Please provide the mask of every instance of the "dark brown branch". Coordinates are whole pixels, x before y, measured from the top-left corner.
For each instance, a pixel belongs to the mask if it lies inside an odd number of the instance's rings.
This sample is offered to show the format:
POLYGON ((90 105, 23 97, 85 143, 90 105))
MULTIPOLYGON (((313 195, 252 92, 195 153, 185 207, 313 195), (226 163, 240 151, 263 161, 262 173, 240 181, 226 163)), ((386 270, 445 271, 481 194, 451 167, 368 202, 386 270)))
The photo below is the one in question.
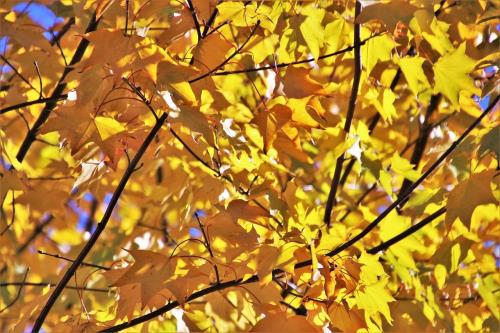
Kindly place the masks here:
MULTIPOLYGON (((414 169, 417 168, 423 156, 427 143, 428 139, 433 128, 432 124, 430 123, 430 119, 432 115, 438 107, 441 99, 441 94, 437 94, 432 96, 429 104, 427 108, 423 124, 422 124, 418 138, 410 160, 410 163, 414 165, 414 169)), ((409 179, 405 178, 400 189, 398 197, 402 196, 406 191, 412 183, 409 179)), ((404 205, 405 201, 400 205, 404 205)))
POLYGON ((89 214, 86 221, 85 220, 84 230, 88 232, 91 232, 94 222, 94 217, 98 207, 98 203, 97 199, 93 196, 92 196, 90 209, 89 214))
MULTIPOLYGON (((355 22, 354 29, 354 45, 357 45, 354 49, 354 74, 350 98, 349 99, 348 108, 344 128, 344 135, 348 137, 354 114, 358 92, 361 73, 360 38, 360 24, 355 22)), ((336 196, 338 188, 345 156, 345 152, 342 152, 340 156, 336 159, 336 164, 325 209, 323 222, 330 228, 331 214, 336 202, 336 196)), ((361 3, 356 0, 355 9, 355 20, 359 16, 361 9, 361 3)))
MULTIPOLYGON (((32 127, 28 132, 15 158, 20 162, 22 162, 32 144, 35 140, 40 127, 46 122, 51 112, 57 105, 55 102, 59 99, 66 87, 66 83, 64 81, 67 75, 73 70, 73 66, 81 60, 89 44, 87 39, 83 38, 80 42, 68 67, 66 66, 61 76, 55 89, 50 97, 53 101, 47 103, 32 127)), ((84 33, 88 33, 96 30, 99 21, 96 17, 96 13, 94 13, 84 33)))
MULTIPOLYGON (((60 255, 58 254, 53 254, 45 252, 41 250, 38 250, 38 253, 42 255, 44 255, 58 259, 59 259, 70 262, 74 262, 75 261, 71 259, 60 255)), ((110 267, 107 267, 95 264, 85 262, 81 262, 80 265, 83 266, 92 267, 104 270, 110 270, 110 267)))
MULTIPOLYGON (((205 38, 208 34, 210 28, 214 22, 218 14, 218 10, 217 7, 212 11, 211 15, 208 20, 205 24, 204 29, 202 33, 202 38, 205 38)), ((220 3, 220 0, 217 2, 220 3)))
MULTIPOLYGON (((148 321, 169 311, 179 306, 180 305, 178 301, 174 301, 169 303, 164 306, 159 308, 144 315, 133 319, 127 322, 121 324, 106 328, 99 332, 117 332, 127 328, 132 327, 141 323, 148 321)), ((185 299, 186 303, 202 297, 217 291, 223 290, 231 287, 235 287, 240 286, 246 284, 253 283, 258 281, 258 277, 256 275, 246 280, 239 279, 226 282, 223 282, 219 284, 208 287, 192 294, 185 299)))
POLYGON ((411 235, 425 226, 446 212, 446 208, 444 206, 421 221, 412 226, 399 234, 388 240, 382 243, 377 246, 366 251, 370 254, 375 254, 381 251, 387 250, 391 246, 411 235))
POLYGON ((481 123, 482 119, 494 109, 499 100, 500 96, 497 96, 484 112, 466 129, 458 139, 453 142, 450 146, 430 167, 427 171, 423 173, 419 179, 412 184, 405 193, 396 200, 388 207, 373 221, 364 229, 354 237, 331 251, 326 254, 329 256, 333 256, 347 249, 363 238, 383 220, 391 211, 397 207, 431 174, 458 146, 473 129, 481 123))
POLYGON ((28 101, 14 105, 6 107, 2 109, 0 109, 0 114, 4 114, 4 113, 22 108, 37 104, 46 103, 54 103, 61 100, 65 100, 67 98, 67 94, 61 94, 61 95, 56 97, 56 98, 52 97, 48 98, 41 98, 36 100, 30 101, 28 101))
POLYGON ((155 111, 152 107, 150 102, 146 97, 143 92, 132 83, 127 78, 123 78, 123 80, 132 90, 144 103, 148 108, 156 120, 157 122, 158 120, 158 116, 155 111))
POLYGON ((291 62, 287 62, 276 64, 263 66, 258 68, 248 68, 240 70, 224 71, 213 73, 213 76, 218 76, 256 72, 265 70, 288 67, 294 65, 308 63, 324 59, 335 56, 352 51, 354 49, 363 45, 371 39, 380 35, 381 34, 375 34, 365 39, 358 44, 352 45, 334 52, 320 56, 316 59, 317 58, 309 58, 301 60, 291 62))
POLYGON ((241 51, 249 41, 251 38, 255 33, 257 29, 260 25, 260 20, 258 20, 245 41, 227 58, 219 65, 212 69, 206 73, 200 76, 195 78, 188 81, 189 83, 193 83, 205 78, 211 75, 218 70, 228 63, 231 59, 241 52, 241 51))
POLYGON ((167 114, 163 113, 144 141, 127 168, 117 187, 114 192, 109 204, 100 222, 85 245, 80 252, 75 260, 68 269, 47 301, 40 313, 34 324, 32 332, 38 332, 50 310, 71 278, 75 273, 78 268, 97 241, 100 235, 104 230, 121 195, 129 179, 136 168, 140 160, 147 149, 167 118, 167 114))
MULTIPOLYGON (((17 286, 26 286, 45 287, 47 286, 54 287, 57 285, 55 283, 43 282, 0 282, 0 287, 17 286)), ((83 290, 87 291, 98 292, 104 292, 106 293, 110 291, 110 289, 93 288, 74 286, 69 285, 71 286, 65 286, 65 289, 83 290)))
POLYGON ((202 35, 200 25, 198 20, 196 11, 191 0, 187 0, 189 10, 190 10, 192 17, 196 30, 198 38, 198 42, 200 42, 202 38, 202 35))

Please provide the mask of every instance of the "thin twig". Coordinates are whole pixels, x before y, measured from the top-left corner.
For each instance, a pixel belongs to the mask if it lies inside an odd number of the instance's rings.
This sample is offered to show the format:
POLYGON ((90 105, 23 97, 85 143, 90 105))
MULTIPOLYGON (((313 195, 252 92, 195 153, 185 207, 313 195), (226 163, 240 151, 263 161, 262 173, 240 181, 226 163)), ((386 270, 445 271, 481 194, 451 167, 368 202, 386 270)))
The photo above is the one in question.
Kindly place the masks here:
POLYGON ((35 239, 42 233, 44 228, 50 223, 51 223, 53 219, 53 215, 50 214, 45 216, 44 217, 40 223, 36 225, 36 226, 29 238, 27 239, 25 243, 20 246, 16 251, 16 255, 19 255, 24 252, 35 239))
POLYGON ((126 0, 125 3, 125 22, 124 35, 127 36, 128 36, 128 25, 129 7, 129 0, 126 0))
POLYGON ((381 35, 381 33, 377 33, 365 39, 358 44, 346 47, 337 51, 314 58, 313 57, 291 62, 286 62, 258 67, 248 68, 240 70, 224 71, 218 72, 211 74, 214 76, 222 76, 226 75, 239 74, 269 70, 269 69, 273 70, 277 68, 282 68, 295 65, 313 62, 325 59, 345 53, 349 52, 359 46, 363 46, 367 42, 373 38, 377 37, 381 35))
POLYGON ((34 90, 38 92, 38 91, 23 75, 17 70, 15 66, 10 63, 3 55, 0 55, 0 59, 6 63, 14 72, 19 78, 34 90))
POLYGON ((137 94, 144 103, 148 108, 156 120, 157 121, 159 120, 158 116, 155 111, 152 107, 150 102, 142 92, 140 89, 130 82, 128 78, 122 77, 123 81, 132 89, 135 94, 137 94))
POLYGON ((220 2, 221 4, 221 0, 218 0, 216 4, 216 6, 212 12, 207 22, 205 22, 204 31, 203 29, 202 36, 200 37, 204 38, 207 37, 208 33, 210 28, 214 22, 218 14, 218 10, 217 6, 220 2))
POLYGON ((29 269, 30 268, 27 268, 24 275, 22 282, 23 283, 18 290, 18 291, 15 298, 10 302, 5 307, 0 310, 0 313, 4 312, 6 310, 15 304, 20 297, 27 278, 28 277, 29 269))
POLYGON ((12 200, 11 205, 12 207, 12 211, 11 222, 7 224, 7 226, 0 232, 0 236, 3 236, 10 228, 14 223, 15 219, 15 197, 14 190, 11 190, 12 200))
MULTIPOLYGON (((211 258, 215 259, 214 255, 212 251, 209 238, 208 238, 203 225, 201 222, 197 213, 194 214, 198 223, 200 230, 202 233, 204 240, 205 246, 209 253, 211 258)), ((220 282, 220 278, 218 269, 216 264, 215 263, 213 264, 214 268, 214 272, 215 270, 217 284, 221 283, 220 282)))
MULTIPOLYGON (((38 253, 42 255, 44 255, 55 258, 70 262, 74 262, 75 261, 71 259, 60 255, 58 254, 53 254, 45 252, 41 250, 38 250, 38 253)), ((81 262, 80 265, 83 266, 92 267, 104 270, 110 270, 110 267, 107 267, 95 264, 85 262, 81 262)))
POLYGON ((55 35, 53 35, 52 40, 51 38, 50 43, 51 45, 58 44, 62 37, 68 32, 71 27, 75 22, 75 17, 71 17, 63 26, 59 32, 55 35))
POLYGON ((38 64, 38 62, 36 61, 34 61, 34 65, 36 70, 39 81, 39 99, 43 98, 43 83, 42 78, 38 64))
POLYGON ((255 33, 257 29, 260 25, 260 20, 258 20, 245 41, 227 58, 219 65, 214 68, 210 70, 206 73, 200 76, 195 78, 188 81, 189 83, 193 83, 205 78, 211 75, 218 70, 228 63, 233 57, 240 53, 243 48, 244 48, 251 38, 255 33))

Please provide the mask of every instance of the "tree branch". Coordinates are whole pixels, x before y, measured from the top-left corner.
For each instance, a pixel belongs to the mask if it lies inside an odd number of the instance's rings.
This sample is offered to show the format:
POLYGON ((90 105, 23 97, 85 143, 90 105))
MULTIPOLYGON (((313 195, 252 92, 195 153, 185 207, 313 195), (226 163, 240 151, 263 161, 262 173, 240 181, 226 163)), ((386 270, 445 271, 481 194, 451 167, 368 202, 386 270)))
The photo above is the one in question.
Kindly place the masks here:
MULTIPOLYGON (((354 49, 354 76, 352 86, 344 128, 344 135, 348 137, 354 114, 360 81, 361 71, 360 39, 360 24, 355 22, 354 29, 354 45, 357 45, 354 49)), ((333 178, 331 183, 330 190, 326 204, 324 216, 324 222, 328 228, 330 227, 331 215, 333 209, 336 203, 336 195, 339 184, 343 164, 345 155, 344 151, 337 159, 333 178)), ((361 3, 356 0, 355 11, 354 21, 359 16, 361 9, 361 3)))
MULTIPOLYGON (((410 163, 414 165, 414 169, 417 168, 424 153, 427 143, 428 139, 433 127, 430 121, 431 116, 438 107, 440 103, 441 98, 441 94, 437 94, 432 96, 426 112, 423 124, 422 124, 418 138, 410 160, 410 163)), ((409 179, 405 178, 400 189, 398 197, 401 197, 406 191, 412 183, 409 179)), ((405 201, 400 205, 404 205, 405 201)))
POLYGON ((70 17, 70 19, 66 22, 58 33, 51 38, 50 43, 52 45, 58 44, 61 38, 68 32, 71 27, 75 22, 75 17, 70 17))
POLYGON ((101 220, 98 224, 94 232, 69 268, 64 275, 42 309, 33 326, 32 332, 38 332, 50 310, 69 281, 97 241, 100 235, 104 230, 121 195, 129 179, 136 168, 140 160, 147 149, 167 118, 167 114, 163 113, 144 141, 134 157, 128 166, 115 191, 101 220))
POLYGON ((412 226, 399 234, 384 242, 375 247, 365 251, 370 254, 375 254, 381 251, 387 250, 391 246, 411 235, 425 226, 446 212, 446 208, 444 206, 421 221, 412 226))
POLYGON ((279 63, 279 64, 268 65, 256 68, 248 68, 240 70, 224 71, 213 73, 213 76, 220 76, 245 73, 256 72, 265 70, 288 67, 294 65, 308 63, 320 60, 325 59, 345 53, 349 52, 358 47, 362 46, 371 39, 381 35, 382 34, 375 34, 358 43, 360 44, 355 44, 331 53, 320 56, 316 59, 311 57, 306 59, 290 62, 279 63))
MULTIPOLYGON (((75 261, 71 259, 60 255, 58 254, 53 254, 45 252, 41 250, 38 250, 38 253, 42 255, 44 255, 58 259, 59 259, 70 262, 74 262, 75 261)), ((82 266, 92 267, 104 270, 109 270, 112 268, 90 263, 88 263, 83 261, 79 264, 82 266)))
MULTIPOLYGON (((179 306, 181 304, 177 301, 172 301, 174 302, 170 302, 164 306, 157 309, 146 314, 133 319, 127 322, 104 329, 99 332, 116 332, 139 324, 148 321, 169 311, 179 306)), ((223 282, 219 284, 208 287, 192 294, 185 299, 186 303, 202 297, 217 291, 223 290, 231 287, 235 287, 247 284, 256 282, 260 279, 255 275, 250 278, 246 280, 239 279, 226 282, 223 282)))
POLYGON ((47 98, 40 98, 36 100, 23 102, 21 103, 6 107, 2 109, 0 109, 0 114, 2 114, 15 110, 33 105, 37 104, 46 103, 54 103, 61 100, 65 100, 67 98, 67 94, 62 94, 59 96, 47 98))
POLYGON ((446 158, 450 155, 475 127, 479 125, 483 118, 494 109, 500 97, 500 95, 498 95, 483 113, 470 125, 458 139, 454 141, 451 145, 430 167, 427 171, 423 173, 419 179, 409 186, 408 190, 381 213, 381 214, 356 236, 326 254, 331 257, 347 249, 363 238, 385 218, 389 213, 403 202, 446 158))
MULTIPOLYGON (((40 128, 47 120, 51 112, 57 105, 55 102, 61 97, 66 86, 64 80, 69 73, 73 70, 73 66, 81 60, 89 44, 87 39, 83 38, 80 42, 69 65, 65 67, 64 71, 59 80, 57 85, 49 99, 53 100, 47 103, 32 127, 28 132, 15 158, 20 162, 23 161, 29 149, 36 138, 36 136, 40 128)), ((96 30, 99 21, 96 17, 95 11, 84 33, 88 33, 96 30)))
MULTIPOLYGON (((54 287, 57 285, 55 283, 43 282, 0 282, 0 287, 17 286, 26 286, 45 287, 47 286, 54 287)), ((106 293, 110 291, 110 289, 93 288, 74 286, 69 285, 71 286, 65 286, 65 289, 82 290, 96 292, 104 292, 106 293)))
POLYGON ((198 38, 198 42, 200 42, 202 38, 202 35, 200 25, 197 16, 196 11, 191 0, 187 0, 189 10, 190 10, 192 17, 197 33, 198 38))
MULTIPOLYGON (((202 38, 208 37, 207 36, 210 28, 214 22, 218 14, 218 10, 217 7, 215 7, 210 16, 207 22, 205 22, 204 30, 203 30, 202 34, 202 38)), ((216 6, 222 1, 220 0, 218 0, 216 6)))
MULTIPOLYGON (((340 187, 342 187, 345 183, 356 161, 356 159, 351 159, 353 160, 350 160, 344 171, 344 172, 340 181, 340 187)), ((378 111, 373 117, 368 127, 369 133, 371 135, 381 118, 380 114, 378 111)), ((399 67, 392 81, 389 90, 394 91, 398 83, 402 73, 400 68, 399 67)))

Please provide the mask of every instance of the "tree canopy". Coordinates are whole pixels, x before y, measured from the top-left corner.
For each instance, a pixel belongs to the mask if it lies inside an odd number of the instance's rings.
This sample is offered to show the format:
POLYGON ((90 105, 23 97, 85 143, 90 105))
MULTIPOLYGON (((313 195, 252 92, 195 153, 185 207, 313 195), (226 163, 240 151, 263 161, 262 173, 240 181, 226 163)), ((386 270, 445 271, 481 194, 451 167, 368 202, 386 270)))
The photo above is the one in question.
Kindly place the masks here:
POLYGON ((0 329, 14 332, 173 331, 298 331, 302 332, 451 331, 497 331, 499 317, 499 177, 500 133, 498 115, 499 7, 489 0, 404 0, 384 1, 318 0, 234 1, 212 0, 54 0, 20 1, 2 0, 0 8, 0 329))

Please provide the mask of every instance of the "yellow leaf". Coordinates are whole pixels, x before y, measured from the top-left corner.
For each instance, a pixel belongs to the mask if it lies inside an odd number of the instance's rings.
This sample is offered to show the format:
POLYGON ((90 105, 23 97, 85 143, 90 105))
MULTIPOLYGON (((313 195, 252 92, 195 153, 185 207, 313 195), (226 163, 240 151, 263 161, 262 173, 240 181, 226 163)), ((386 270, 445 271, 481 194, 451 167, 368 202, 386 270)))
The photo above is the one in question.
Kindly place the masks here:
POLYGON ((424 73, 422 66, 425 60, 425 59, 417 56, 415 57, 406 57, 399 60, 399 65, 401 69, 412 92, 416 95, 418 95, 426 89, 431 87, 424 73))
POLYGON ((447 271, 445 266, 441 264, 437 264, 434 268, 434 275, 436 279, 437 283, 439 289, 442 289, 444 286, 446 279, 447 275, 447 271))
POLYGON ((396 95, 389 89, 385 89, 383 95, 383 105, 382 109, 383 111, 381 114, 384 119, 390 123, 391 123, 392 118, 396 116, 397 115, 396 110, 394 106, 394 102, 396 99, 396 95))
POLYGON ((433 67, 435 80, 434 93, 441 93, 451 101, 454 106, 458 105, 459 99, 459 94, 462 89, 480 95, 480 89, 476 88, 472 79, 468 74, 474 69, 476 62, 465 54, 465 41, 453 52, 443 56, 435 63, 433 67))
POLYGON ((381 280, 373 284, 367 285, 364 290, 364 292, 360 292, 355 294, 356 295, 357 305, 359 309, 365 310, 365 315, 373 318, 380 328, 381 323, 379 315, 381 313, 386 319, 390 323, 392 323, 392 319, 388 303, 396 300, 391 296, 386 286, 387 282, 386 278, 381 280))
POLYGON ((489 275, 483 279, 478 279, 478 287, 477 289, 479 294, 486 304, 497 320, 500 318, 500 313, 498 303, 498 299, 495 295, 494 292, 498 290, 498 284, 495 280, 495 275, 489 275))
POLYGON ((103 141, 109 138, 114 135, 122 132, 126 130, 124 126, 114 119, 112 118, 99 116, 94 119, 95 123, 100 136, 103 141))
POLYGON ((413 169, 413 165, 406 159, 399 156, 399 154, 395 153, 392 158, 391 161, 391 168, 397 173, 412 181, 413 182, 417 180, 419 178, 420 174, 419 172, 413 169))
POLYGON ((82 240, 82 233, 74 229, 64 229, 60 230, 56 230, 51 236, 52 240, 59 244, 76 245, 80 244, 82 240))
POLYGON ((316 60, 319 56, 320 49, 323 45, 324 41, 324 30, 321 22, 324 16, 325 11, 321 9, 317 9, 312 11, 300 25, 300 30, 304 39, 310 50, 312 55, 316 60))
POLYGON ((370 74, 373 68, 381 61, 387 61, 391 59, 392 51, 396 45, 393 39, 389 35, 385 34, 380 36, 372 38, 366 42, 366 44, 362 46, 361 51, 362 52, 361 57, 363 66, 366 68, 367 74, 370 74))

